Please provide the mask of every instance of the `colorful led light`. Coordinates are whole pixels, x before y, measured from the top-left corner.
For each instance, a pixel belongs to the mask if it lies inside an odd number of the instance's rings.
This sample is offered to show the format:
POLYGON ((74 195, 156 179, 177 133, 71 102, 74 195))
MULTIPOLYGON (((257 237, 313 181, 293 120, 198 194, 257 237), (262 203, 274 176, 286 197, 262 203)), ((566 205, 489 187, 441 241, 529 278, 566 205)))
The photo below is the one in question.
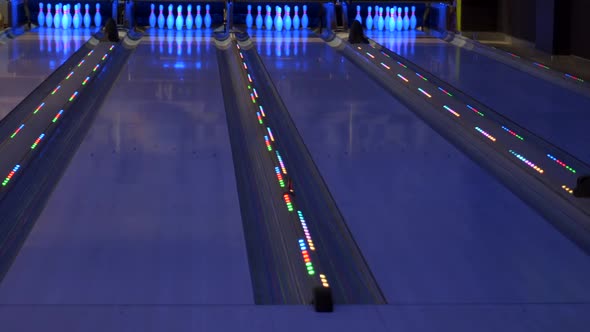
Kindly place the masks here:
POLYGON ((112 45, 109 49, 110 52, 115 46, 116 45, 112 45))
POLYGON ((61 87, 61 85, 57 86, 51 93, 51 95, 54 95, 61 87))
POLYGON ((315 247, 312 240, 309 230, 308 230, 306 222, 303 216, 302 211, 298 210, 297 213, 304 232, 307 242, 310 248, 310 250, 315 251, 315 247))
POLYGON ((289 194, 284 194, 283 197, 289 212, 292 212, 293 210, 293 206, 291 200, 289 196, 289 194))
POLYGON ((275 150, 275 152, 277 156, 277 158, 281 167, 282 172, 286 175, 287 173, 286 169, 281 156, 278 151, 279 150, 275 150))
POLYGON ((93 72, 95 72, 100 66, 100 64, 98 64, 93 68, 93 72))
POLYGON ((583 83, 584 81, 584 80, 575 76, 569 74, 565 74, 566 77, 572 79, 576 80, 583 83))
POLYGON ((299 244, 300 248, 306 268, 307 271, 309 275, 314 275, 315 273, 315 269, 314 271, 313 265, 309 257, 305 243, 304 239, 299 239, 299 244))
POLYGON ((381 52, 382 54, 387 57, 390 58, 390 56, 386 53, 382 51, 381 52))
POLYGON ((428 79, 420 74, 418 73, 416 73, 416 75, 426 81, 428 81, 428 79))
POLYGON ((322 286, 328 288, 329 286, 329 284, 325 275, 323 274, 318 275, 320 276, 320 281, 322 282, 322 286))
POLYGON ((67 80, 75 73, 73 71, 71 72, 66 76, 66 80, 67 80))
POLYGON ((444 108, 449 112, 456 116, 456 117, 460 117, 460 114, 446 105, 444 105, 443 108, 444 108))
POLYGON ((244 61, 243 64, 243 65, 246 70, 248 69, 247 65, 244 61))
POLYGON ((517 55, 509 52, 506 52, 513 57, 518 58, 519 58, 521 57, 517 55))
POLYGON ((502 129, 506 131, 515 137, 521 140, 523 140, 525 139, 521 136, 515 133, 515 132, 504 126, 502 126, 502 129))
POLYGON ((509 150, 510 153, 533 169, 542 174, 544 173, 544 170, 539 167, 530 161, 520 154, 519 154, 512 150, 509 150))
POLYGON ((38 113, 45 104, 44 102, 42 103, 34 110, 33 114, 34 114, 38 113))
POLYGON ((2 186, 6 186, 8 183, 12 178, 16 172, 20 169, 20 165, 17 164, 11 171, 7 176, 2 183, 2 186))
POLYGON ((484 116, 484 114, 478 110, 473 107, 469 105, 467 105, 468 108, 476 113, 481 116, 484 116))
POLYGON ((86 85, 90 78, 91 77, 86 77, 84 81, 82 83, 83 86, 86 85))
POLYGON ((101 59, 103 62, 108 56, 108 54, 104 54, 102 58, 101 59))
POLYGON ((251 100, 255 105, 256 101, 255 96, 251 93, 250 96, 251 96, 251 100))
POLYGON ((263 120, 262 120, 260 112, 255 113, 257 114, 257 117, 259 124, 263 124, 263 120))
POLYGON ((239 52, 239 55, 242 60, 244 58, 242 52, 239 52))
POLYGON ((253 92, 256 98, 260 98, 259 97, 255 88, 253 88, 253 92))
POLYGON ((489 139, 494 142, 496 141, 496 138, 491 135, 480 128, 479 127, 475 127, 476 130, 489 139))
POLYGON ((272 151, 272 147, 269 140, 269 137, 265 135, 264 137, 266 146, 268 150, 268 151, 272 151))
POLYGON ((23 124, 21 124, 10 137, 10 138, 14 138, 20 131, 23 127, 24 128, 25 125, 23 124))
POLYGON ((562 185, 562 189, 563 189, 570 194, 573 194, 573 189, 572 189, 565 185, 562 185))
POLYGON ((76 66, 79 67, 86 61, 84 60, 85 59, 81 60, 81 62, 76 66))
POLYGON ((285 187, 284 181, 281 173, 279 167, 275 167, 275 171, 281 188, 285 187))
POLYGON ((536 62, 532 63, 537 66, 548 70, 549 69, 550 69, 549 67, 539 63, 536 62))
POLYGON ((262 114, 263 117, 266 117, 266 115, 262 106, 260 105, 259 104, 259 109, 261 114, 262 114))
POLYGON ((381 65, 387 69, 390 70, 391 68, 382 62, 381 61, 381 65))
POLYGON ((400 74, 397 74, 398 77, 403 80, 407 83, 409 82, 409 80, 400 74))
POLYGON ((251 84, 252 83, 252 79, 250 75, 251 74, 247 74, 248 80, 251 84))
POLYGON ((447 95, 451 97, 453 97, 453 95, 441 87, 438 87, 438 89, 447 95))
POLYGON ((78 94, 78 91, 75 91, 71 96, 69 99, 70 103, 74 98, 76 98, 78 94))
POLYGON ((373 59, 375 59, 375 58, 371 53, 367 52, 366 53, 367 55, 373 59))
POLYGON ((419 91, 429 98, 433 97, 432 96, 424 90, 420 88, 418 88, 419 91))
POLYGON ((92 54, 93 54, 94 50, 92 50, 86 55, 89 56, 92 54))
POLYGON ((407 68, 407 66, 402 63, 398 61, 397 64, 398 64, 404 68, 408 69, 407 68))
POLYGON ((40 142, 45 136, 45 135, 43 132, 35 141, 31 147, 31 149, 35 149, 40 142))
POLYGON ((269 136, 271 140, 272 141, 274 142, 275 140, 271 130, 270 127, 267 127, 267 130, 269 134, 269 136))
POLYGON ((55 123, 62 114, 63 113, 63 109, 59 111, 53 119, 52 122, 55 123))
POLYGON ((554 161, 561 166, 565 168, 569 171, 575 174, 577 173, 577 171, 571 167, 550 154, 547 154, 547 157, 552 160, 554 161))

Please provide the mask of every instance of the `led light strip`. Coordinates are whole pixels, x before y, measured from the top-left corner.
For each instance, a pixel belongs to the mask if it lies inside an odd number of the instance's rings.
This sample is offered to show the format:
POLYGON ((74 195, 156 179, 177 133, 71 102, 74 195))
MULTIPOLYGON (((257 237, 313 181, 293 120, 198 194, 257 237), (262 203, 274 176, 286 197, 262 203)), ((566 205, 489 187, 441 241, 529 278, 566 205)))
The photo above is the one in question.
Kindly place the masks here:
POLYGON ((16 172, 20 169, 20 165, 17 164, 11 171, 7 176, 3 182, 2 181, 2 186, 6 186, 8 183, 13 177, 16 172))
POLYGON ((14 138, 21 130, 25 125, 23 124, 21 124, 10 137, 10 138, 14 138))
POLYGON ((521 136, 515 133, 515 132, 504 126, 502 126, 502 129, 509 133, 515 137, 519 139, 524 141, 524 138, 521 136))
POLYGON ((457 117, 460 117, 460 114, 446 105, 444 105, 443 108, 444 108, 449 112, 457 117))
POLYGON ((550 68, 548 66, 535 62, 533 64, 539 67, 549 70, 550 68))
POLYGON ((496 138, 491 135, 482 129, 478 127, 475 127, 476 130, 489 139, 494 142, 496 141, 496 138))
POLYGON ((447 95, 451 97, 453 97, 453 95, 441 87, 438 87, 438 89, 447 95))
POLYGON ((562 189, 563 189, 570 194, 573 194, 573 189, 572 189, 565 185, 562 185, 562 189))
POLYGON ((407 83, 409 82, 409 80, 400 74, 397 74, 398 77, 407 83))
POLYGON ((533 163, 531 162, 523 156, 512 150, 509 150, 510 153, 536 171, 542 174, 544 173, 544 170, 539 167, 533 163))
POLYGON ((427 92, 421 88, 418 88, 419 91, 423 94, 429 98, 433 97, 427 92))
POLYGON ((483 117, 484 115, 484 114, 475 108, 469 105, 466 105, 467 107, 468 108, 479 115, 483 117))
POLYGON ((373 59, 375 59, 375 58, 371 53, 367 52, 366 53, 367 55, 373 59))
POLYGON ((45 135, 43 132, 34 142, 32 146, 31 145, 31 149, 35 149, 40 142, 45 136, 45 135))
POLYGON ((420 74, 416 72, 415 74, 419 77, 423 79, 424 81, 428 81, 428 79, 420 74))
POLYGON ((582 79, 577 77, 566 73, 565 76, 568 78, 576 80, 583 83, 584 82, 586 82, 582 79))
POLYGON ((381 65, 387 69, 390 70, 391 68, 382 62, 381 61, 381 65))
POLYGON ((547 157, 566 169, 571 172, 575 174, 577 173, 577 171, 568 165, 558 159, 550 154, 547 154, 547 157))
MULTIPOLYGON (((302 211, 297 210, 297 214, 307 243, 302 239, 299 239, 299 243, 307 272, 311 276, 315 275, 315 271, 309 254, 307 250, 307 246, 308 244, 310 250, 315 251, 315 247, 304 217, 302 211)), ((279 166, 275 166, 274 171, 281 188, 285 188, 285 182, 283 175, 287 174, 286 168, 283 160, 278 150, 275 149, 275 153, 279 166)), ((264 135, 265 145, 268 151, 272 151, 272 142, 275 142, 275 138, 270 127, 266 125, 266 131, 269 135, 264 135)), ((289 192, 283 194, 283 199, 289 212, 294 212, 294 203, 289 192)), ((257 90, 250 85, 248 85, 248 90, 251 90, 250 97, 251 100, 254 105, 259 97, 257 90)), ((262 105, 258 105, 259 109, 256 114, 259 124, 263 125, 264 123, 262 117, 266 117, 264 110, 262 105)), ((252 76, 247 72, 248 68, 244 60, 243 53, 239 52, 247 77, 249 83, 253 83, 252 76)), ((320 274, 320 281, 323 287, 330 287, 325 274, 320 274)), ((236 44, 237 48, 240 49, 239 45, 236 44)), ((371 54, 367 52, 370 56, 374 58, 371 54)))

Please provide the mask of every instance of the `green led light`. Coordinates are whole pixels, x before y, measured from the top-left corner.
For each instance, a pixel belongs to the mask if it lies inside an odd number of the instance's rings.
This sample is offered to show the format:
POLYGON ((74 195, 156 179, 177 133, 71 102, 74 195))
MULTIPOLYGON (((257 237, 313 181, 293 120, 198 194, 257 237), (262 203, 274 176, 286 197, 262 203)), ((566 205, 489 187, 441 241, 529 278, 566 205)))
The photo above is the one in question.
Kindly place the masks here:
POLYGON ((307 262, 306 265, 306 266, 310 266, 313 264, 311 262, 307 262))
POLYGON ((313 271, 308 271, 309 276, 310 275, 314 275, 315 273, 315 271, 311 270, 313 271))
POLYGON ((285 185, 283 180, 281 180, 279 181, 280 187, 284 187, 285 185))
POLYGON ((287 203, 288 211, 291 212, 293 211, 293 208, 291 203, 287 203))

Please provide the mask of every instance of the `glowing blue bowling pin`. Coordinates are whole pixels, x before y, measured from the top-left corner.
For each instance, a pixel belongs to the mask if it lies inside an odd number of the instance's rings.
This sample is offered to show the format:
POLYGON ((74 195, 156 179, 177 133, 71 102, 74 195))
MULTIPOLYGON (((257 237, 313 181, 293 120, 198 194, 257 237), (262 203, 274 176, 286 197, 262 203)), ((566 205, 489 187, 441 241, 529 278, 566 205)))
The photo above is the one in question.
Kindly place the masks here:
POLYGON ((62 20, 62 4, 60 3, 56 5, 55 10, 55 15, 53 19, 55 29, 56 28, 61 28, 62 20))
POLYGON ((373 19, 371 15, 372 9, 372 7, 370 6, 366 9, 368 10, 368 14, 365 23, 366 21, 366 24, 367 30, 371 30, 373 27, 373 19))
POLYGON ((212 19, 210 13, 210 6, 208 3, 205 8, 206 8, 206 15, 205 13, 204 23, 206 28, 210 28, 212 23, 212 19))
POLYGON ((261 6, 257 6, 257 14, 255 22, 256 22, 256 27, 257 29, 261 29, 263 24, 263 21, 261 13, 261 6))
POLYGON ((75 29, 81 28, 80 27, 82 23, 82 17, 80 13, 80 10, 81 6, 78 2, 78 4, 76 4, 74 9, 75 11, 75 12, 72 23, 75 29))
POLYGON ((400 7, 397 9, 398 13, 396 24, 396 29, 397 31, 401 31, 403 26, 402 12, 402 8, 400 7))
POLYGON ((67 29, 68 21, 68 17, 69 5, 64 5, 63 10, 61 21, 61 26, 63 29, 67 29))
POLYGON ((201 14, 201 6, 199 5, 197 5, 197 14, 195 18, 195 26, 197 29, 201 29, 202 28, 203 20, 201 14))
POLYGON ((379 6, 375 6, 375 15, 373 17, 373 28, 376 29, 377 29, 379 14, 379 6))
POLYGON ((39 27, 43 27, 45 24, 45 13, 43 12, 44 4, 40 2, 39 5, 39 11, 37 19, 38 21, 38 25, 39 27))
POLYGON ((390 7, 388 5, 385 9, 384 14, 384 30, 388 30, 389 28, 390 11, 390 7))
POLYGON ((302 27, 303 29, 307 29, 309 21, 307 13, 307 5, 303 5, 303 13, 301 21, 302 27))
POLYGON ((157 21, 158 27, 158 28, 163 29, 165 24, 165 18, 163 12, 163 5, 160 4, 159 7, 159 12, 157 21))
POLYGON ((271 16, 271 6, 267 5, 266 8, 265 26, 267 30, 271 30, 273 25, 273 20, 271 16))
POLYGON ((387 30, 392 32, 395 31, 396 21, 395 14, 396 8, 394 5, 394 7, 390 9, 390 16, 389 25, 387 28, 387 30))
POLYGON ((96 12, 94 18, 94 22, 96 27, 101 27, 102 19, 102 17, 100 13, 100 3, 97 3, 95 9, 96 7, 96 12))
POLYGON ((45 22, 47 27, 53 27, 53 17, 51 12, 51 8, 52 6, 49 2, 47 5, 47 13, 45 17, 45 22))
POLYGON ((175 23, 176 25, 176 29, 181 31, 184 25, 184 20, 182 14, 182 5, 178 5, 177 8, 177 15, 175 23))
POLYGON ((273 24, 275 28, 276 31, 277 28, 277 20, 279 15, 278 12, 278 8, 280 7, 276 6, 275 7, 275 16, 273 20, 273 24))
MULTIPOLYGON (((192 6, 190 3, 187 7, 187 14, 186 23, 186 27, 188 30, 192 30, 194 22, 194 19, 192 15, 192 6)), ((189 49, 190 51, 190 48, 189 49)))
POLYGON ((155 8, 155 5, 152 3, 150 6, 151 14, 150 12, 149 19, 149 24, 152 28, 156 26, 156 16, 154 12, 155 8))
POLYGON ((89 12, 89 4, 85 4, 85 13, 83 19, 83 23, 85 28, 90 28, 91 24, 91 18, 89 12))
POLYGON ((247 28, 252 28, 253 22, 253 18, 251 12, 251 5, 247 5, 247 9, 246 24, 247 28))
POLYGON ((356 7, 357 14, 356 12, 355 20, 359 21, 359 23, 362 23, 361 12, 360 14, 361 10, 361 8, 358 4, 356 7))
POLYGON ((300 19, 298 14, 299 8, 297 5, 294 8, 294 14, 292 22, 293 24, 293 29, 298 30, 300 27, 300 19))
POLYGON ((282 9, 281 7, 277 7, 277 12, 275 28, 278 31, 282 31, 283 27, 283 20, 281 15, 282 11, 282 9))
POLYGON ((171 3, 168 7, 168 14, 166 22, 168 30, 169 29, 173 29, 174 23, 173 9, 173 5, 171 3))
POLYGON ((410 28, 411 30, 415 30, 417 24, 417 20, 415 14, 416 7, 414 6, 411 7, 412 14, 411 12, 410 23, 410 28))
POLYGON ((404 11, 403 26, 403 30, 408 30, 410 25, 410 21, 408 13, 409 9, 408 7, 404 7, 404 11))
POLYGON ((284 25, 285 30, 291 30, 292 22, 292 20, 290 14, 290 6, 286 5, 288 6, 285 6, 285 12, 284 25))
POLYGON ((379 14, 378 25, 378 30, 381 31, 383 30, 384 26, 383 10, 384 10, 381 6, 379 9, 379 14))

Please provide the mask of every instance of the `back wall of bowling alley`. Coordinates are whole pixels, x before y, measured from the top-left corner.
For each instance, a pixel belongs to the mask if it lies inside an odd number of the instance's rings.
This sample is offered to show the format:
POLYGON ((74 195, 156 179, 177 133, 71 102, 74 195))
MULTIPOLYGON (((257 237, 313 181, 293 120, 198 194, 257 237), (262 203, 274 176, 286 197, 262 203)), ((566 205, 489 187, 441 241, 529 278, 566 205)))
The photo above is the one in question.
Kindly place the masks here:
POLYGON ((209 7, 209 12, 211 20, 211 28, 215 28, 223 23, 223 11, 225 6, 224 2, 177 1, 175 2, 135 1, 133 11, 135 22, 138 26, 152 26, 156 28, 160 28, 161 18, 163 18, 163 25, 162 29, 168 29, 168 20, 170 5, 172 8, 173 23, 171 29, 178 30, 177 21, 179 6, 182 14, 182 28, 179 30, 186 30, 189 24, 192 30, 198 30, 197 22, 201 24, 200 29, 206 29, 206 20, 207 7, 209 7), (192 22, 187 22, 189 7, 190 7, 192 22), (162 17, 160 17, 160 7, 162 11, 162 17), (150 23, 150 16, 154 21, 150 23), (154 14, 152 17, 152 5, 154 14))
POLYGON ((105 25, 104 23, 112 14, 111 2, 101 1, 84 2, 72 1, 61 1, 33 1, 29 2, 29 6, 31 15, 31 21, 41 27, 49 28, 48 23, 52 23, 52 28, 67 29, 88 28, 105 25), (64 23, 64 14, 66 14, 67 18, 64 23), (75 15, 77 10, 80 16, 75 15), (56 16, 59 19, 60 23, 56 20, 56 16))

